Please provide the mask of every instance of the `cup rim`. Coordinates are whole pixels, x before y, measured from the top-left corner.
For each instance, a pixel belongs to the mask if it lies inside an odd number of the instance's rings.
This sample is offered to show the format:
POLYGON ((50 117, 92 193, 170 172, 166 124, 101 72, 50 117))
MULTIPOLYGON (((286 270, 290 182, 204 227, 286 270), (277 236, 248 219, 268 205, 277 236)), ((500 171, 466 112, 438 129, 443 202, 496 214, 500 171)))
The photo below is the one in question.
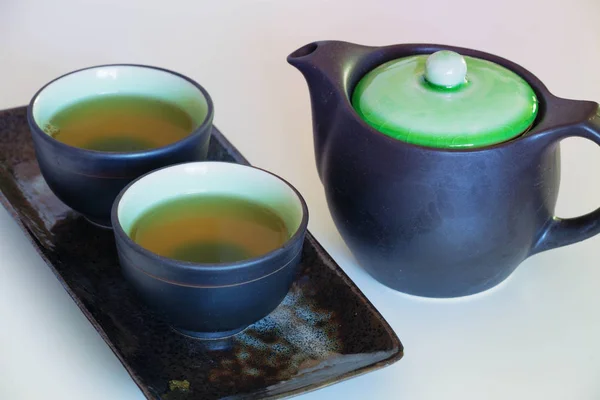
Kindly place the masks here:
POLYGON ((27 107, 27 118, 29 125, 45 142, 49 144, 65 150, 69 150, 83 156, 91 156, 109 158, 117 158, 121 159, 125 156, 140 157, 157 155, 171 149, 175 149, 192 140, 197 136, 203 133, 212 123, 214 115, 214 107, 212 99, 206 89, 196 81, 182 74, 169 69, 146 64, 126 63, 113 63, 109 64, 100 64, 86 67, 74 70, 61 75, 51 80, 38 89, 31 99, 27 107), (107 67, 131 67, 154 70, 173 75, 188 82, 198 89, 205 99, 207 104, 207 112, 201 124, 200 124, 187 135, 181 139, 163 146, 150 148, 145 150, 110 152, 86 149, 69 145, 60 141, 45 133, 34 118, 33 113, 34 104, 38 97, 48 86, 68 76, 92 69, 104 68, 107 67))
MULTIPOLYGON (((212 272, 216 273, 231 272, 249 268, 267 260, 271 260, 286 254, 295 243, 305 235, 308 225, 309 211, 305 200, 299 191, 288 181, 276 174, 261 168, 247 164, 232 163, 221 161, 198 161, 173 164, 153 170, 137 178, 124 187, 114 201, 111 210, 111 223, 115 235, 122 240, 131 248, 138 253, 160 262, 162 268, 173 269, 188 272, 212 272), (118 208, 121 201, 126 192, 139 181, 150 175, 162 170, 194 164, 207 164, 232 164, 240 167, 253 169, 277 179, 294 192, 300 203, 301 209, 301 219, 298 227, 292 236, 281 246, 271 251, 258 256, 233 262, 219 263, 200 263, 180 260, 159 255, 143 247, 130 238, 121 225, 118 215, 118 208)), ((144 273, 148 274, 147 270, 141 269, 144 273)), ((163 280, 164 278, 154 277, 163 280)))

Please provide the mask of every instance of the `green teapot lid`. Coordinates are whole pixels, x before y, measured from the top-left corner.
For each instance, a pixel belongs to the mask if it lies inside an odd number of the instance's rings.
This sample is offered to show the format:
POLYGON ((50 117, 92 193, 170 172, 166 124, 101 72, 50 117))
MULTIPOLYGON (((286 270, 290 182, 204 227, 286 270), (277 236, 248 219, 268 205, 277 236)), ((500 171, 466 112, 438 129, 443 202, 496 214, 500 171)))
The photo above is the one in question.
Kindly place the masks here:
POLYGON ((358 83, 352 95, 352 105, 362 119, 379 131, 393 138, 419 145, 442 148, 469 148, 485 146, 509 140, 525 132, 534 121, 538 110, 538 102, 534 91, 520 76, 504 67, 486 60, 461 55, 455 52, 444 50, 428 55, 417 55, 389 61, 368 72, 358 83))

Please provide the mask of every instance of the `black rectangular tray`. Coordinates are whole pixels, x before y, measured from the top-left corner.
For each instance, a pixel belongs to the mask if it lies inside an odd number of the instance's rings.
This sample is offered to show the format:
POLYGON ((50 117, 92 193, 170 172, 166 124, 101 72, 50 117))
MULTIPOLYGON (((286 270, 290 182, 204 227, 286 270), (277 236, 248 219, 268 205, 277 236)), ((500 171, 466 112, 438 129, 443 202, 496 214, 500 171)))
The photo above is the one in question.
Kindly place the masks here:
MULTIPOLYGON (((309 233, 305 241, 301 274, 280 306, 268 316, 232 339, 220 341, 201 341, 180 335, 156 318, 135 295, 121 276, 111 231, 94 227, 59 201, 50 191, 40 174, 27 124, 25 107, 0 111, 0 201, 24 231, 36 249, 92 324, 116 355, 147 398, 164 400, 230 398, 278 398, 310 391, 398 361, 403 356, 403 346, 391 328, 379 313, 309 233)), ((209 151, 209 159, 249 164, 215 127, 209 151)))

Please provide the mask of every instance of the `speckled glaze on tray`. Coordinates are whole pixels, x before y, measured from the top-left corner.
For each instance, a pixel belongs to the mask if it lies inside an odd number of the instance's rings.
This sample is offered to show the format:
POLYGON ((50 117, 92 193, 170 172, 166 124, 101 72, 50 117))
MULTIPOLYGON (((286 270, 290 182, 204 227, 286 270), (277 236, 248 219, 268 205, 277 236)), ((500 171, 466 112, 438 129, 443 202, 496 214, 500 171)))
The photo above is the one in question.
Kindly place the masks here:
MULTIPOLYGON (((94 227, 59 201, 49 190, 40 174, 26 121, 25 107, 0 111, 0 200, 26 233, 37 250, 74 300, 120 360, 147 398, 170 400, 279 398, 312 390, 398 361, 403 355, 403 345, 384 319, 309 233, 306 238, 302 262, 302 272, 282 304, 272 313, 236 337, 220 341, 202 341, 182 336, 157 319, 134 294, 121 275, 112 232, 94 227)), ((218 130, 214 129, 208 159, 248 164, 218 130)))

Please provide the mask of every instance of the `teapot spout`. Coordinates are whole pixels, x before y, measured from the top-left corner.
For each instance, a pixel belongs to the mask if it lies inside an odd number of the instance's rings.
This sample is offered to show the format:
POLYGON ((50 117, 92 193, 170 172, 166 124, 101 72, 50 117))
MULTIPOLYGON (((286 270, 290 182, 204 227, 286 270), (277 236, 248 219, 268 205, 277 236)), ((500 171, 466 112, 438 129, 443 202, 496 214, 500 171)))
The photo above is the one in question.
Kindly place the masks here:
POLYGON ((321 84, 323 79, 327 79, 327 81, 343 91, 350 72, 356 68, 365 55, 376 50, 376 47, 370 47, 342 41, 316 41, 303 46, 291 53, 287 58, 288 62, 302 72, 306 79, 308 84, 311 89, 316 85, 321 84))
POLYGON ((287 58, 288 63, 297 68, 303 75, 308 85, 311 102, 315 155, 318 170, 321 175, 321 163, 322 155, 326 147, 332 124, 335 122, 337 113, 341 107, 346 107, 350 88, 354 79, 363 75, 362 65, 366 55, 373 52, 376 48, 340 41, 318 41, 304 45, 290 54, 287 58))
POLYGON ((323 42, 313 42, 305 45, 292 52, 287 58, 287 61, 292 65, 298 68, 302 71, 302 66, 310 63, 305 62, 311 59, 306 57, 315 52, 319 46, 319 43, 323 42))

